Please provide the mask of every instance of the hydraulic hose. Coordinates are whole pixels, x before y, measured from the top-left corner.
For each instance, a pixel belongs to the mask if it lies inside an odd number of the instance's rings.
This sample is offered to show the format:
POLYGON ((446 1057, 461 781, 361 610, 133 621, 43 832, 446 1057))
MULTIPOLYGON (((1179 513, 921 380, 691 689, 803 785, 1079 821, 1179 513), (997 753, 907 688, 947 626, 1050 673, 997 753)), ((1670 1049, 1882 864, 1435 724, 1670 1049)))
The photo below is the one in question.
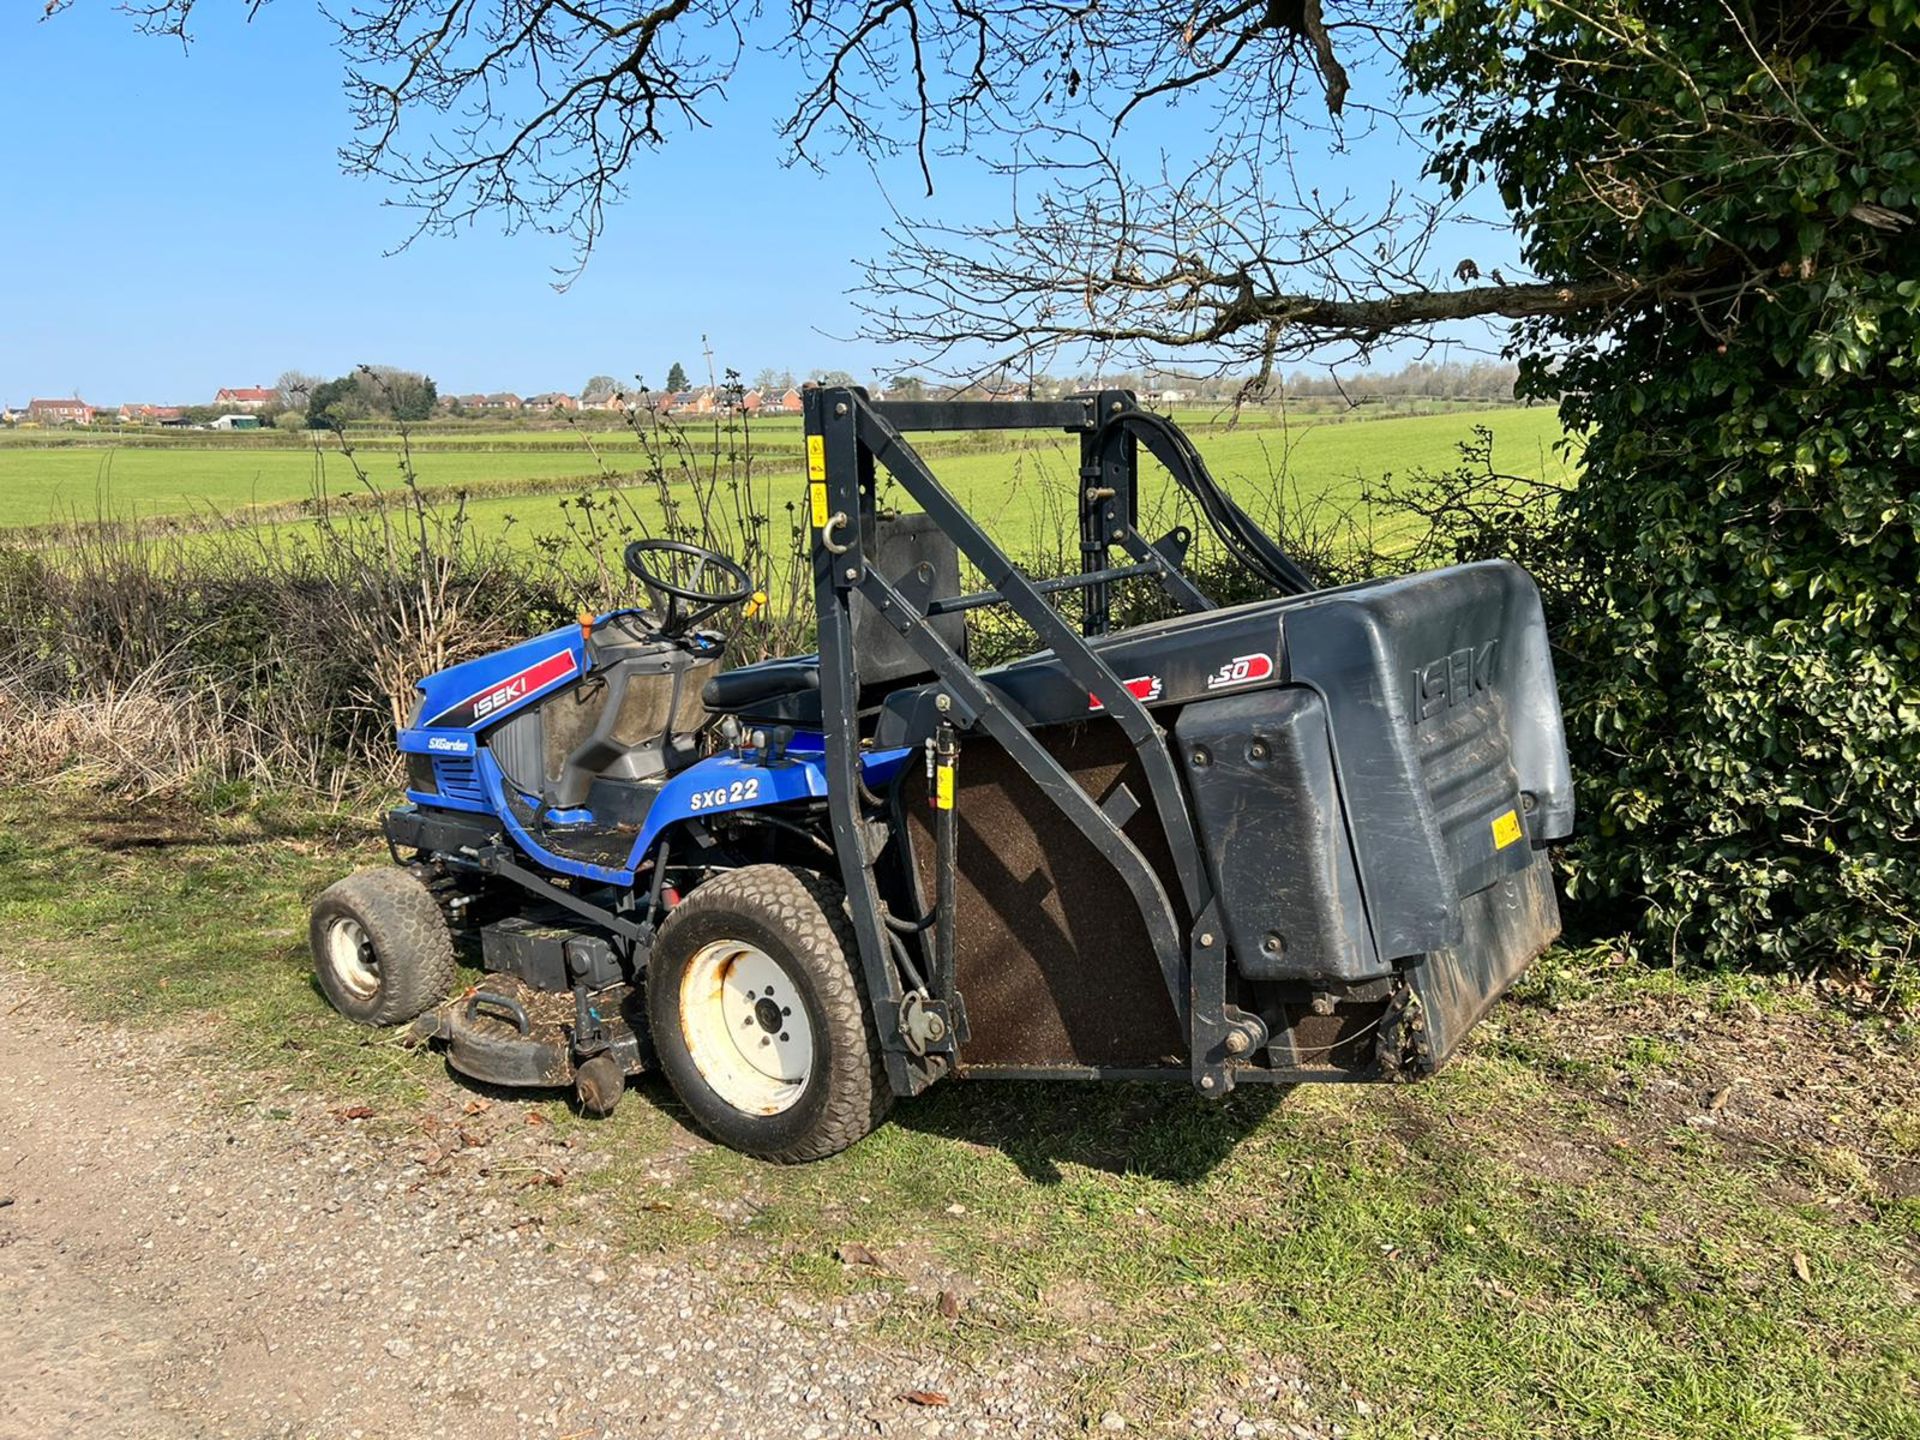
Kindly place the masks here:
POLYGON ((1131 410, 1112 415, 1101 426, 1096 438, 1112 426, 1134 434, 1194 499, 1211 528, 1234 557, 1284 595, 1305 594, 1317 588, 1312 577, 1279 547, 1243 509, 1223 490, 1186 434, 1164 417, 1145 411, 1131 410))

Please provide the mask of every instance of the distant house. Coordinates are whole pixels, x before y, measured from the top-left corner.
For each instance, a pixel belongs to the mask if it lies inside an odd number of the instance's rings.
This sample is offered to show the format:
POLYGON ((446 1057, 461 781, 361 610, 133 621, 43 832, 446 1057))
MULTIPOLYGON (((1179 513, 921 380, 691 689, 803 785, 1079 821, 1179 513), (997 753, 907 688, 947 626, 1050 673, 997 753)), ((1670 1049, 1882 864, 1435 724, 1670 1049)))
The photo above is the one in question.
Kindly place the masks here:
POLYGON ((95 418, 95 408, 79 398, 61 399, 36 399, 30 402, 27 413, 30 420, 42 424, 68 424, 91 425, 95 418))
POLYGON ((535 413, 544 413, 576 411, 580 408, 580 404, 572 395, 559 392, 547 392, 530 397, 524 403, 524 408, 535 413))
POLYGON ((118 421, 123 424, 162 424, 180 419, 183 407, 173 406, 160 406, 149 404, 125 404, 118 409, 118 421))
POLYGON ((755 389, 746 391, 739 402, 742 409, 752 413, 778 414, 783 413, 800 413, 803 408, 802 392, 795 388, 789 388, 784 391, 755 389))
POLYGON ((611 392, 588 392, 579 397, 579 407, 584 410, 611 410, 616 408, 619 397, 611 392))
POLYGON ((457 403, 462 410, 469 411, 483 410, 487 407, 487 395, 475 393, 457 397, 457 403))
POLYGON ((212 403, 214 408, 227 412, 254 413, 277 400, 277 390, 261 387, 240 387, 236 388, 224 388, 218 391, 212 403))
POLYGON ((666 396, 659 407, 662 414, 683 415, 705 415, 714 413, 720 406, 719 398, 711 387, 695 390, 686 390, 666 396))
POLYGON ((518 395, 508 392, 499 392, 478 397, 479 403, 474 408, 497 412, 516 411, 522 408, 522 400, 518 395))

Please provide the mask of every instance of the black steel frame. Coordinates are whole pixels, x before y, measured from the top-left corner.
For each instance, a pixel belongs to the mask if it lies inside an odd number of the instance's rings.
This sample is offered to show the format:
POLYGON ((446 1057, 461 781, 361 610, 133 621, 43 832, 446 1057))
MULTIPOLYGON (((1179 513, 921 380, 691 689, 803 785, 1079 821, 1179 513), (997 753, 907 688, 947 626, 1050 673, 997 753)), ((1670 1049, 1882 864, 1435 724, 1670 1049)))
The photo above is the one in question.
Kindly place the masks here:
MULTIPOLYGON (((890 958, 889 922, 874 874, 875 851, 859 787, 859 688, 852 606, 857 593, 917 651, 941 684, 937 702, 957 741, 969 730, 992 737, 1117 871, 1140 911, 1168 994, 1189 1042, 1192 1081, 1204 1094, 1222 1095, 1234 1086, 1235 1061, 1258 1054, 1269 1038, 1262 1020, 1228 1002, 1225 935, 1185 792, 1165 732, 1084 637, 1106 634, 1111 624, 1111 586, 1129 577, 1152 575, 1189 612, 1213 606, 1180 569, 1189 536, 1180 529, 1151 544, 1139 537, 1137 405, 1130 392, 1106 391, 1050 402, 874 402, 861 388, 809 388, 804 395, 822 708, 832 834, 893 1089, 914 1094, 944 1072, 966 1024, 951 974, 952 888, 945 874, 936 896, 928 995, 909 997, 890 958), (1169 848, 1190 925, 1184 925, 1158 874, 1112 816, 1077 784, 1007 704, 927 622, 933 617, 996 602, 1010 606, 1119 726, 1139 757, 1169 848), (1022 572, 931 472, 903 431, 1055 428, 1080 435, 1080 575, 1038 581, 1022 572), (875 512, 875 468, 882 465, 987 580, 988 591, 914 601, 868 563, 862 546, 875 512), (1067 589, 1084 590, 1084 619, 1078 632, 1046 598, 1067 589), (1116 547, 1127 562, 1111 564, 1116 547)), ((1199 465, 1189 445, 1155 443, 1151 449, 1170 469, 1199 465)), ((951 865, 950 840, 937 863, 951 865)))

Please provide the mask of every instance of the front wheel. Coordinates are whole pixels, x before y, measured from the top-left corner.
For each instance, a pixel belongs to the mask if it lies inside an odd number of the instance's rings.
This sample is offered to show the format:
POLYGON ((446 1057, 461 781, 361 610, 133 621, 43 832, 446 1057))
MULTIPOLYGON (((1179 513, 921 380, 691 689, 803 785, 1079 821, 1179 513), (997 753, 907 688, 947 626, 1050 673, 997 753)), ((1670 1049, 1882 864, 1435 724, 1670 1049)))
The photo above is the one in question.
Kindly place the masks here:
POLYGON ((446 998, 455 980, 455 962, 449 931, 435 897, 418 878, 397 866, 358 871, 326 889, 315 903, 310 920, 310 943, 318 982, 332 1005, 347 1018, 368 1026, 392 1026, 409 1020, 446 998))
POLYGON ((805 1162, 838 1153, 873 1130, 893 1104, 867 997, 854 968, 855 943, 840 887, 816 875, 775 865, 756 865, 729 872, 697 888, 663 923, 647 965, 647 1000, 651 1030, 663 1072, 696 1120, 726 1146, 777 1163, 805 1162))

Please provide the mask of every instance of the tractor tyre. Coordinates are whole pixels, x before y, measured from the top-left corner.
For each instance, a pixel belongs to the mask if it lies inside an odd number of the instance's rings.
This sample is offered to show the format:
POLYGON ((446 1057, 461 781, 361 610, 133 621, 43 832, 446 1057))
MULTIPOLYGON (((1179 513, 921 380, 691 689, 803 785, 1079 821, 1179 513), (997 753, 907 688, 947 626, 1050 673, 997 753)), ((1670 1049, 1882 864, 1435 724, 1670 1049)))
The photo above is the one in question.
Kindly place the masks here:
POLYGON ((384 1027, 405 1023, 446 998, 455 981, 455 961, 450 935, 438 901, 418 878, 397 866, 358 871, 328 888, 314 904, 310 924, 310 942, 318 983, 332 1005, 346 1017, 363 1025, 384 1027))
POLYGON ((893 1105, 869 1000, 856 967, 857 948, 841 887, 821 875, 765 863, 734 870, 701 885, 667 917, 651 950, 646 977, 649 1022, 661 1069, 698 1124, 728 1147, 775 1163, 798 1163, 832 1156, 867 1135, 893 1105))

